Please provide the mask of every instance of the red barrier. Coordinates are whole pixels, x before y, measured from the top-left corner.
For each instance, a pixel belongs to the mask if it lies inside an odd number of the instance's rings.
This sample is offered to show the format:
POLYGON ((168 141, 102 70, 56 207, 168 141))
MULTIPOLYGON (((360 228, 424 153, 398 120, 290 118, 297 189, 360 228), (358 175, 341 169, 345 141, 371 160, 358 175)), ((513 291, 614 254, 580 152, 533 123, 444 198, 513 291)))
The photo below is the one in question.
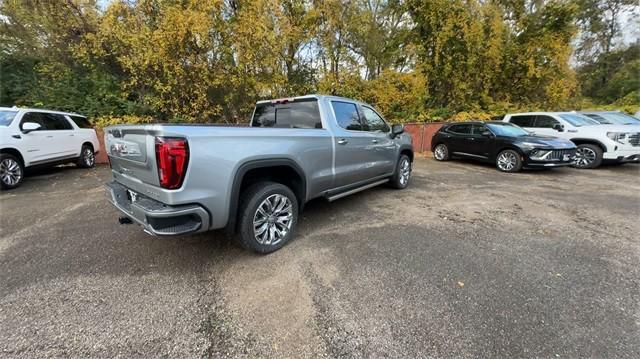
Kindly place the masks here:
POLYGON ((412 123, 410 124, 405 124, 405 131, 412 136, 413 142, 414 152, 424 152, 431 151, 431 141, 434 134, 439 130, 443 123, 412 123))
POLYGON ((103 164, 108 163, 108 159, 104 141, 104 134, 102 129, 96 129, 96 134, 97 132, 98 139, 100 146, 100 151, 96 156, 95 160, 97 164, 103 164))

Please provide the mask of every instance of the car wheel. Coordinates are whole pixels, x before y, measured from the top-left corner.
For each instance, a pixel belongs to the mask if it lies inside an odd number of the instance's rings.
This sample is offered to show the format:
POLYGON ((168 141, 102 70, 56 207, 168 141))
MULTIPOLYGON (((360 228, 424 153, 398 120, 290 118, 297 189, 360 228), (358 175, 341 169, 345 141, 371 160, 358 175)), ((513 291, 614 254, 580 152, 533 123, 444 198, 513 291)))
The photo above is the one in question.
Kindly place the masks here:
POLYGON ((434 149, 434 158, 439 161, 446 161, 450 159, 449 154, 448 147, 444 144, 438 144, 434 149))
POLYGON ((412 169, 412 164, 410 158, 406 155, 402 154, 400 157, 396 166, 396 170, 394 174, 391 179, 390 183, 393 188, 399 189, 403 189, 407 187, 409 183, 412 169))
POLYGON ((77 163, 78 167, 86 168, 90 168, 95 166, 95 155, 94 151, 92 147, 87 145, 83 145, 81 151, 80 156, 77 163))
POLYGON ((602 163, 603 155, 603 151, 599 146, 590 144, 582 144, 577 146, 574 164, 574 168, 585 169, 590 169, 598 167, 602 163))
POLYGON ((2 153, 4 154, 0 154, 0 188, 5 189, 12 189, 18 187, 22 183, 24 176, 24 168, 20 160, 14 156, 10 154, 6 154, 2 153))
POLYGON ((496 166, 500 171, 507 172, 517 172, 521 170, 522 166, 522 162, 520 154, 513 150, 504 150, 499 153, 496 159, 496 166))
POLYGON ((271 182, 259 182, 249 187, 242 193, 240 202, 239 241, 244 248, 261 253, 269 253, 277 250, 284 246, 291 238, 296 227, 298 215, 298 201, 291 189, 279 183, 271 182))

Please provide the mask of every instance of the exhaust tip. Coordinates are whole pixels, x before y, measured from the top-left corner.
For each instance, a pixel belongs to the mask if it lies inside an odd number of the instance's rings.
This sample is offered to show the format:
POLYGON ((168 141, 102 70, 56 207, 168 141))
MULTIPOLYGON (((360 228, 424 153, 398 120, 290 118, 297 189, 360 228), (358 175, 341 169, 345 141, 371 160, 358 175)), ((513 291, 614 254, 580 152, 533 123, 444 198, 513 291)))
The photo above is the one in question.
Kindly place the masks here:
POLYGON ((128 224, 132 224, 133 222, 129 217, 123 216, 121 217, 119 217, 118 220, 119 224, 123 225, 128 224))

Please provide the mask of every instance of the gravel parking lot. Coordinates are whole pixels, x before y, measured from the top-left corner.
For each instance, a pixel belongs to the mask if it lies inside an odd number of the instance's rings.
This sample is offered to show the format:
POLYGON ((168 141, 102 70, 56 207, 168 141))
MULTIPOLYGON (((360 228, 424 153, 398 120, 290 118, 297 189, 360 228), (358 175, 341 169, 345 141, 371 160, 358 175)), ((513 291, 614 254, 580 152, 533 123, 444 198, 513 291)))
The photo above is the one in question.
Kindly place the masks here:
POLYGON ((116 212, 104 197, 102 185, 109 177, 108 166, 85 171, 68 166, 34 174, 17 190, 1 193, 0 286, 0 356, 7 357, 275 357, 549 357, 640 358, 640 165, 609 166, 587 172, 568 168, 512 174, 501 174, 491 166, 461 161, 443 163, 417 158, 411 186, 403 192, 380 187, 332 203, 313 201, 302 215, 296 239, 282 250, 264 257, 241 250, 221 233, 174 238, 154 238, 143 233, 137 225, 118 226, 116 212))

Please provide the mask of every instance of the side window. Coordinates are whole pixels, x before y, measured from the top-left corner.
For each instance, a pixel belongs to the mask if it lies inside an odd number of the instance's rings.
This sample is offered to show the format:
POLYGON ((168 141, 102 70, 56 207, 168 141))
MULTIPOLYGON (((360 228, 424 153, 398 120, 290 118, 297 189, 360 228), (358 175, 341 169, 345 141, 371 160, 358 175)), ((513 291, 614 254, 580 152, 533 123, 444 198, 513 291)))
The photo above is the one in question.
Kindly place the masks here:
POLYGON ((374 110, 368 107, 363 106, 363 114, 366 125, 368 131, 374 131, 389 132, 390 130, 389 126, 386 123, 374 110))
POLYGON ((539 128, 553 128, 554 125, 559 123, 558 121, 553 118, 549 116, 536 116, 535 125, 534 127, 539 128))
POLYGON ((46 113, 45 115, 44 113, 46 126, 47 130, 71 130, 72 128, 71 124, 67 120, 64 115, 46 113))
POLYGON ((472 132, 472 125, 470 124, 455 124, 457 125, 452 125, 448 128, 448 132, 451 132, 457 134, 470 135, 472 132))
POLYGON ((520 115, 516 116, 512 116, 509 121, 509 122, 519 126, 522 127, 534 127, 534 122, 535 116, 527 115, 520 115))
POLYGON ((471 132, 475 135, 481 135, 483 132, 490 131, 485 125, 479 124, 474 124, 473 127, 473 132, 471 132))
POLYGON ((25 114, 24 114, 21 120, 20 125, 20 129, 22 129, 23 124, 27 122, 31 122, 35 123, 40 124, 41 127, 40 130, 47 130, 46 123, 46 118, 44 113, 34 112, 29 112, 25 114))
POLYGON ((360 131, 364 129, 360 121, 356 105, 354 103, 350 103, 337 101, 333 101, 331 102, 338 124, 343 128, 349 130, 353 130, 360 131))
POLYGON ((322 125, 319 112, 317 100, 301 100, 284 103, 265 103, 257 105, 252 121, 251 127, 267 127, 290 128, 321 129, 322 125))
POLYGON ((79 128, 86 128, 84 129, 90 128, 88 129, 93 128, 91 124, 87 118, 86 117, 70 115, 69 116, 73 121, 79 128))

